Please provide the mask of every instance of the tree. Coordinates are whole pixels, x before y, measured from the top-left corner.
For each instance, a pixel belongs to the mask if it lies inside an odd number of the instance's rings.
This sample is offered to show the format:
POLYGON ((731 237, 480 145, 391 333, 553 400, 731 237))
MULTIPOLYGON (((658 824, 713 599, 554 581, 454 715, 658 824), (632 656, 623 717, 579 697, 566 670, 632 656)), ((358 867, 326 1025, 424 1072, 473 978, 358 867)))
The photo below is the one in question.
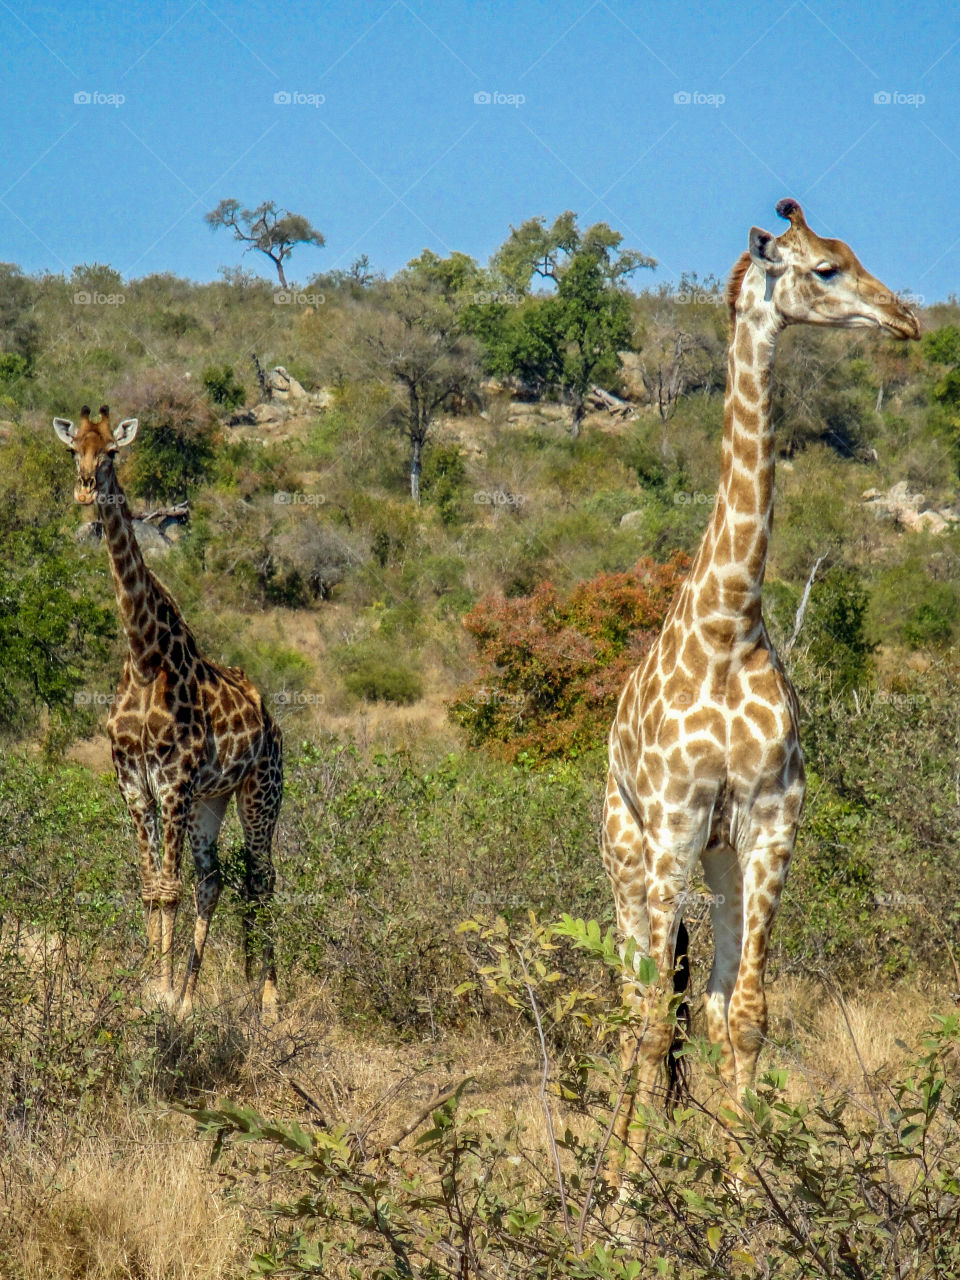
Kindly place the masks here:
POLYGON ((226 199, 204 217, 211 229, 231 228, 235 239, 247 245, 246 252, 254 248, 269 258, 276 268, 281 288, 288 288, 283 265, 297 243, 323 247, 325 240, 321 232, 314 228, 304 216, 280 210, 273 201, 265 202, 253 209, 242 209, 236 199, 226 199))
POLYGON ((0 262, 0 346, 4 352, 18 356, 22 359, 25 371, 31 368, 41 348, 40 326, 33 313, 36 289, 32 281, 23 275, 18 265, 0 262))
POLYGON ((605 284, 615 286, 638 269, 656 267, 656 260, 634 250, 621 250, 623 236, 604 223, 596 223, 581 233, 576 224, 576 214, 566 210, 548 229, 542 216, 527 220, 518 228, 511 228, 510 236, 497 252, 491 264, 494 273, 517 293, 528 293, 534 276, 552 280, 556 286, 578 257, 585 256, 596 261, 605 284))
POLYGON ((521 377, 542 389, 553 384, 571 407, 571 433, 578 436, 585 410, 585 395, 592 383, 613 380, 619 367, 618 351, 631 346, 632 324, 624 280, 636 270, 655 266, 654 260, 635 250, 621 250, 622 236, 602 222, 580 231, 573 212, 561 214, 549 228, 543 218, 530 219, 516 228, 491 261, 493 279, 502 283, 506 293, 522 300, 510 316, 506 307, 499 299, 476 309, 467 322, 486 341, 490 371, 521 377), (533 295, 530 291, 535 277, 552 282, 554 293, 533 295))
POLYGON ((362 378, 372 374, 391 385, 398 393, 393 416, 410 443, 410 490, 412 499, 419 503, 423 450, 436 415, 447 404, 465 399, 475 391, 479 374, 478 349, 475 340, 464 331, 457 308, 437 290, 405 272, 377 291, 374 301, 365 306, 354 304, 344 342, 356 355, 355 373, 362 378))

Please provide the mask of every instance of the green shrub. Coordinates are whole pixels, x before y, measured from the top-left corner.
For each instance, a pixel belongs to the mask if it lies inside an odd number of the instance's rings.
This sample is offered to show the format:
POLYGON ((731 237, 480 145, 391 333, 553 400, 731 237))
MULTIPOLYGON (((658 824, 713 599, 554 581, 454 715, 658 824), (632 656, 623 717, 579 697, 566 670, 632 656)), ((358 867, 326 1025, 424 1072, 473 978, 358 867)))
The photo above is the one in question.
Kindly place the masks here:
POLYGON ((202 382, 212 402, 227 411, 232 411, 245 402, 246 392, 242 384, 236 381, 232 365, 222 366, 209 366, 202 372, 202 382))
POLYGON ((345 670, 344 683, 351 693, 365 701, 381 701, 404 705, 418 701, 422 696, 423 689, 421 676, 407 664, 379 649, 367 650, 343 660, 345 670))
POLYGON ((466 483, 466 471, 460 450, 456 445, 439 444, 427 450, 424 457, 421 479, 421 495, 426 502, 437 507, 442 523, 449 525, 454 523, 461 517, 461 506, 466 483))
POLYGON ((211 476, 214 460, 215 420, 207 407, 196 399, 187 384, 153 375, 124 390, 122 400, 134 406, 141 423, 138 436, 127 457, 130 493, 154 501, 171 503, 182 500, 211 476))

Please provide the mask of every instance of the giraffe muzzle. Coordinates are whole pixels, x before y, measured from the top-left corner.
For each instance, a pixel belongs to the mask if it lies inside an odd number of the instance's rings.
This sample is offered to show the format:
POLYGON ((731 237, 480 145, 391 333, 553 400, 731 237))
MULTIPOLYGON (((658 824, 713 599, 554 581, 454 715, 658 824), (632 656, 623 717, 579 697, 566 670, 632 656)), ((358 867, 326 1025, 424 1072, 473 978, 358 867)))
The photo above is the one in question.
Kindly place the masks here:
POLYGON ((80 478, 75 486, 74 495, 76 502, 81 505, 92 505, 96 499, 96 483, 94 479, 84 479, 80 478))

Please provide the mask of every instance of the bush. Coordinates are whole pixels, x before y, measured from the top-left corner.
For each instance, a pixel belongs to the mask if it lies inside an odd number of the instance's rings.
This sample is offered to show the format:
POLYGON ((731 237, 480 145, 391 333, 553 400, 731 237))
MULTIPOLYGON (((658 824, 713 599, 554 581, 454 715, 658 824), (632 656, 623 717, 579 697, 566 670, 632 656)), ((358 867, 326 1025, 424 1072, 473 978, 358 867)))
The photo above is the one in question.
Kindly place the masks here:
POLYGON ((443 524, 448 525, 455 523, 460 517, 462 501, 466 479, 466 471, 459 448, 455 445, 438 445, 426 451, 421 478, 421 495, 424 500, 437 507, 443 524))
POLYGON ((401 705, 410 704, 419 700, 423 691, 421 675, 401 659, 391 654, 387 646, 374 645, 358 646, 342 659, 342 666, 345 672, 344 683, 351 693, 365 701, 383 701, 401 705))
POLYGON ((187 385, 179 381, 148 377, 124 389, 122 399, 141 420, 138 436, 128 455, 130 492, 153 502, 172 503, 183 500, 198 486, 210 477, 213 467, 216 423, 209 409, 195 398, 187 385))
POLYGON ((0 563, 0 729, 22 733, 36 727, 41 709, 53 716, 48 732, 56 741, 75 730, 84 720, 84 709, 92 701, 84 686, 102 678, 94 675, 109 649, 108 640, 118 630, 113 609, 86 598, 92 579, 84 564, 62 553, 60 531, 49 528, 42 530, 24 530, 6 537, 4 558, 0 563))
POLYGON ((518 1276, 570 1280, 638 1280, 651 1275, 713 1280, 720 1276, 865 1277, 899 1273, 948 1277, 959 1273, 960 1247, 955 1230, 960 1152, 960 1092, 956 1071, 960 1026, 957 1013, 935 1018, 902 1071, 891 1079, 869 1080, 865 1102, 810 1086, 773 1067, 745 1097, 742 1116, 724 1104, 714 1053, 698 1040, 684 1050, 721 1098, 719 1106, 696 1101, 677 1110, 669 1127, 655 1111, 641 1118, 650 1140, 640 1170, 626 1174, 620 1200, 597 1172, 611 1144, 611 1099, 620 1100, 628 1083, 612 1056, 587 1048, 557 1053, 558 1032, 570 1024, 575 1045, 585 1022, 602 1042, 638 1016, 626 1006, 605 1014, 597 992, 625 971, 616 948, 594 923, 567 917, 557 926, 467 923, 487 958, 477 977, 496 1000, 548 1029, 538 1045, 529 1044, 553 1084, 535 1121, 504 1120, 462 1081, 395 1134, 355 1133, 343 1125, 311 1130, 290 1119, 267 1120, 254 1109, 230 1104, 186 1109, 214 1140, 212 1156, 237 1191, 262 1210, 274 1233, 256 1261, 260 1275, 373 1274, 392 1280, 415 1275, 437 1278, 518 1276), (260 1192, 265 1169, 283 1182, 284 1203, 265 1203, 260 1192), (565 956, 570 942, 594 962, 584 981, 565 956), (419 1135, 411 1149, 399 1149, 411 1132, 419 1135))
POLYGON ((525 750, 550 756, 595 746, 604 739, 622 686, 655 641, 674 595, 682 581, 689 561, 679 554, 665 565, 641 560, 630 573, 602 574, 579 584, 565 597, 547 583, 527 597, 511 600, 496 598, 481 601, 463 621, 479 648, 481 675, 460 693, 450 712, 475 742, 491 744, 510 758, 525 750))
POLYGON ((232 365, 225 365, 221 367, 209 366, 203 371, 202 382, 212 402, 227 411, 232 411, 245 402, 246 394, 244 386, 236 381, 232 365))

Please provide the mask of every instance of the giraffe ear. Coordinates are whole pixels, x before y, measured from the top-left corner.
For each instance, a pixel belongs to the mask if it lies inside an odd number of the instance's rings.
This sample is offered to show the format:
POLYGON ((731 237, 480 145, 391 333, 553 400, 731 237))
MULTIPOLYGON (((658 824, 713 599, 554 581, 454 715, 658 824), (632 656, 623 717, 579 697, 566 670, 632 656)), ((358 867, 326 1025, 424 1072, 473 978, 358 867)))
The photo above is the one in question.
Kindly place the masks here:
POLYGON ((749 251, 752 262, 767 274, 775 277, 780 275, 786 268, 786 264, 778 247, 776 237, 771 233, 755 226, 750 229, 749 242, 749 251))
POLYGON ((121 421, 113 431, 113 437, 116 448, 124 447, 130 444, 136 436, 139 424, 137 417, 121 421))
POLYGON ((53 425, 58 438, 66 445, 72 449, 75 443, 76 429, 74 421, 63 418, 57 417, 53 419, 53 425))

